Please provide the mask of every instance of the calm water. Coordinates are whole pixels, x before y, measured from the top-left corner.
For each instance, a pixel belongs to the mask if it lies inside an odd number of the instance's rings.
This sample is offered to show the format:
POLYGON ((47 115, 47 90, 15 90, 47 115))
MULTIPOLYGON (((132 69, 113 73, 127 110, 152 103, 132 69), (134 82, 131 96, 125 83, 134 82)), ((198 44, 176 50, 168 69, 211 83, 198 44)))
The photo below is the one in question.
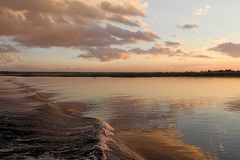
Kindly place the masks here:
POLYGON ((131 79, 125 78, 17 78, 17 80, 28 84, 45 92, 57 93, 53 100, 64 102, 74 102, 85 103, 91 107, 80 114, 84 116, 97 118, 105 121, 115 128, 116 135, 131 149, 146 159, 156 159, 160 153, 161 147, 168 146, 175 147, 180 152, 184 149, 198 148, 200 152, 219 159, 227 160, 235 160, 240 159, 240 83, 240 79, 234 78, 135 78, 131 79))

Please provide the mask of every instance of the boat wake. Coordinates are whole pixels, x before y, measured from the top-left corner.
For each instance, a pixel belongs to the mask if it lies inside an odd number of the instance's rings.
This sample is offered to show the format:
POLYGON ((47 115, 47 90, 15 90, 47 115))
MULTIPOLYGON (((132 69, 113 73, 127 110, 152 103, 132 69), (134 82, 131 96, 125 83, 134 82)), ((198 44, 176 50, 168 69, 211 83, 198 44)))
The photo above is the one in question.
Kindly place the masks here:
POLYGON ((0 159, 6 160, 11 159, 87 159, 91 160, 120 159, 142 159, 142 158, 130 150, 114 137, 114 129, 107 123, 94 118, 82 117, 80 113, 90 107, 85 104, 79 104, 59 102, 50 100, 52 95, 51 93, 43 93, 23 83, 18 82, 18 81, 6 78, 7 79, 1 79, 0 92, 0 159))

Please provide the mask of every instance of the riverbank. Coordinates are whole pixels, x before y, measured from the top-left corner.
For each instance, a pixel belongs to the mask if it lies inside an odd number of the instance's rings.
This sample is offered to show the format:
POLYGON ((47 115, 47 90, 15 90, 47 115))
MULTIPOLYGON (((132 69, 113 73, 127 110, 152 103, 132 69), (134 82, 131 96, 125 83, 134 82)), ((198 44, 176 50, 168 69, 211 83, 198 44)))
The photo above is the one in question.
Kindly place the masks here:
POLYGON ((4 71, 0 72, 0 76, 11 76, 30 77, 121 77, 132 78, 151 77, 240 77, 240 71, 237 71, 225 70, 223 71, 213 71, 193 72, 24 72, 4 71))

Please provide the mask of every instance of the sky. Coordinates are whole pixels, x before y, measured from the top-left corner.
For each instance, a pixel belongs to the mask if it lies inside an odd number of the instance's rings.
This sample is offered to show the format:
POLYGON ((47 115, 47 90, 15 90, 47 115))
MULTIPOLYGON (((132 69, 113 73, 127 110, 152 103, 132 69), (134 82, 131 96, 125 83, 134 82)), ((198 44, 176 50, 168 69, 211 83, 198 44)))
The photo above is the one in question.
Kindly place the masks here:
POLYGON ((240 13, 239 8, 240 4, 240 0, 181 0, 76 0, 0 0, 0 70, 17 71, 59 71, 100 72, 154 72, 177 71, 197 71, 231 69, 234 70, 240 70, 240 22, 237 18, 240 13))

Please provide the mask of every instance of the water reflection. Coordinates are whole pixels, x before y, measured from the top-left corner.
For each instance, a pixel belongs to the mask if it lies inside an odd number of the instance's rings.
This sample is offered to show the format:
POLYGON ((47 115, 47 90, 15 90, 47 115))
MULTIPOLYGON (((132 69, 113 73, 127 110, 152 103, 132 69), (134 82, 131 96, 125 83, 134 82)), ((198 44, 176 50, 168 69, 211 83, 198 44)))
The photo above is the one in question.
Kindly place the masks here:
POLYGON ((141 156, 145 158, 145 159, 156 160, 177 160, 175 159, 184 160, 209 160, 218 159, 213 155, 209 155, 205 153, 199 148, 192 145, 189 145, 164 133, 158 131, 146 133, 137 131, 133 132, 121 132, 119 135, 126 145, 130 147, 133 151, 137 152, 141 156))
POLYGON ((226 102, 225 107, 226 110, 229 111, 233 112, 240 113, 240 97, 235 97, 233 98, 232 98, 226 102))
POLYGON ((154 100, 142 98, 137 98, 130 96, 118 96, 116 97, 112 97, 104 99, 101 101, 95 102, 94 107, 88 111, 84 113, 86 117, 87 116, 94 116, 98 118, 102 118, 103 120, 111 122, 112 125, 116 124, 119 130, 138 129, 147 130, 171 128, 176 123, 178 114, 182 112, 186 114, 194 114, 196 107, 201 108, 208 107, 214 101, 211 99, 188 99, 176 100, 168 98, 154 100))
POLYGON ((198 148, 194 147, 194 145, 187 144, 180 140, 181 134, 183 134, 179 131, 178 122, 179 117, 184 111, 184 114, 192 115, 196 114, 195 108, 207 109, 207 106, 213 103, 213 99, 190 99, 174 100, 169 98, 167 99, 163 99, 151 100, 142 98, 138 98, 130 96, 113 97, 107 98, 91 109, 83 114, 86 116, 94 116, 100 118, 104 118, 117 130, 117 134, 129 147, 147 159, 155 159, 160 157, 164 157, 167 159, 177 159, 181 158, 186 159, 207 159, 215 159, 216 157, 211 153, 204 153, 198 148), (107 117, 106 114, 112 115, 107 117), (105 113, 107 109, 108 113, 105 113))

